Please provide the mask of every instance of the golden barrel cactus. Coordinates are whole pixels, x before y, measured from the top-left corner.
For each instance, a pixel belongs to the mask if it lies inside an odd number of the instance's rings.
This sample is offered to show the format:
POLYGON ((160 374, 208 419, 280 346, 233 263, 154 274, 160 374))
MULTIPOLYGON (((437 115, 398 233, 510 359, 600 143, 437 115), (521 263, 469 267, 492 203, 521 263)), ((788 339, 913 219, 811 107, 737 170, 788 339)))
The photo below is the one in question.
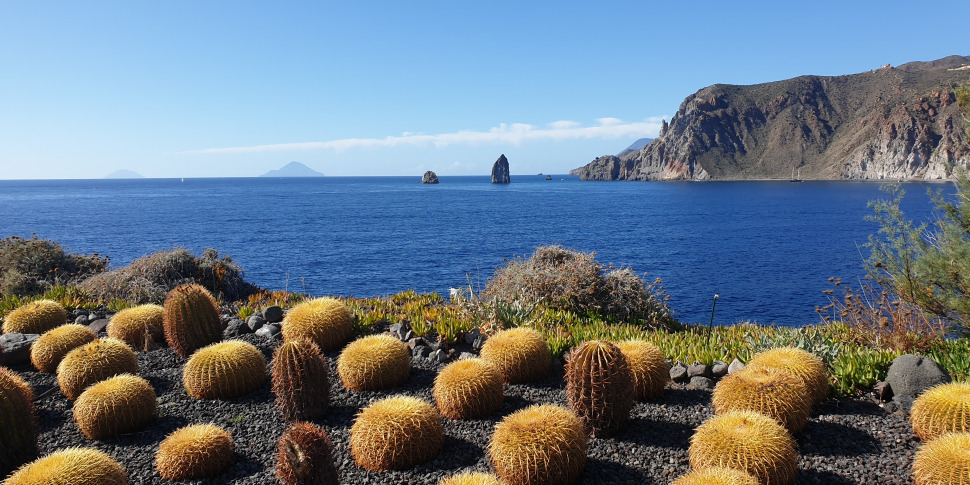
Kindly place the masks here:
POLYGON ((380 400, 364 408, 356 417, 350 431, 350 451, 358 465, 370 471, 403 470, 428 461, 437 456, 443 446, 445 434, 441 416, 433 406, 422 400, 414 397, 399 395, 380 400))
POLYGON ((501 374, 494 365, 480 358, 470 358, 452 362, 443 368, 435 379, 433 389, 433 396, 439 410, 443 416, 452 419, 469 419, 485 417, 497 411, 502 405, 504 388, 501 374))
POLYGON ((60 304, 52 300, 42 299, 28 303, 11 311, 4 319, 2 327, 2 333, 42 334, 59 326, 67 323, 67 312, 60 304))
POLYGON ((101 439, 139 430, 143 428, 155 418, 157 406, 157 399, 153 387, 143 378, 129 374, 121 374, 93 384, 83 391, 75 402, 73 408, 73 416, 78 426, 88 439, 101 439))
POLYGON ((128 485, 126 472, 122 465, 109 455, 99 450, 88 448, 66 448, 54 452, 25 465, 5 480, 2 485, 128 485))
POLYGON ((306 338, 314 342, 325 352, 337 351, 352 338, 354 331, 354 318, 347 306, 341 301, 334 298, 322 297, 305 301, 297 305, 288 311, 284 318, 282 326, 282 333, 284 340, 290 340, 306 338))
POLYGON ((218 399, 238 397, 249 393, 260 387, 267 378, 267 367, 265 357, 257 348, 247 342, 236 339, 212 344, 197 350, 186 363, 183 369, 183 384, 189 395, 198 399, 218 399))
POLYGON ((506 383, 525 383, 540 380, 548 376, 551 368, 551 355, 545 341, 540 334, 533 329, 526 327, 518 327, 497 332, 486 340, 480 352, 481 358, 492 363, 498 367, 506 383))
POLYGON ((144 349, 147 343, 154 344, 164 342, 165 338, 164 327, 164 309, 161 305, 149 304, 144 304, 120 311, 112 317, 106 329, 108 336, 123 341, 136 350, 144 349))
POLYGON ((337 370, 340 378, 346 388, 354 391, 387 389, 403 384, 410 377, 410 356, 408 346, 398 339, 386 334, 379 334, 362 337, 347 345, 338 357, 337 370))
POLYGON ((928 441, 947 432, 970 432, 970 383, 962 382, 953 382, 939 385, 927 390, 915 400, 911 409, 910 419, 915 433, 924 441, 928 441))
POLYGON ((970 484, 970 433, 964 432, 950 432, 934 438, 923 444, 917 452, 912 467, 915 485, 965 485, 970 484))
POLYGON ((811 413, 812 398, 803 381, 782 370, 770 367, 750 366, 724 377, 715 387, 711 400, 716 414, 734 410, 750 410, 762 413, 777 420, 793 433, 798 433, 803 429, 811 413))
POLYGON ((57 368, 57 381, 64 396, 71 400, 76 399, 87 386, 116 375, 125 373, 137 374, 138 368, 137 358, 134 352, 124 343, 116 339, 105 338, 94 341, 71 350, 61 361, 57 368))
POLYGON ((692 471, 676 479, 671 485, 759 485, 758 480, 750 474, 744 471, 730 468, 720 467, 709 467, 692 471))
POLYGON ((793 484, 796 472, 798 458, 794 441, 786 429, 775 420, 760 413, 748 410, 730 411, 714 416, 697 428, 691 438, 688 453, 691 467, 695 469, 717 466, 742 470, 756 477, 761 484, 780 485, 793 484))
POLYGON ((35 368, 44 373, 54 373, 59 363, 68 352, 82 345, 92 342, 97 339, 96 333, 86 326, 75 324, 64 324, 42 334, 32 346, 30 354, 31 361, 35 368))
POLYGON ((580 417, 592 437, 609 435, 615 432, 629 419, 629 415, 634 403, 634 388, 631 374, 624 355, 616 345, 603 340, 593 340, 585 342, 571 350, 566 357, 565 371, 566 389, 566 399, 570 409, 580 417))
POLYGON ((659 347, 647 341, 638 339, 631 339, 615 343, 626 358, 633 380, 636 400, 641 401, 653 399, 661 397, 667 383, 670 379, 669 374, 669 365, 659 347))
POLYGON ((811 394, 813 406, 826 399, 830 391, 829 372, 824 362, 816 356, 804 350, 792 347, 780 347, 764 351, 757 354, 748 362, 747 367, 755 367, 762 366, 780 369, 802 380, 811 394))
POLYGON ((308 422, 295 422, 285 430, 278 443, 278 450, 276 462, 276 475, 284 485, 338 485, 338 473, 333 456, 333 447, 325 430, 320 427, 308 422))
POLYGON ((230 434, 223 429, 212 424, 197 424, 179 428, 167 436, 161 443, 155 457, 155 469, 164 480, 179 481, 191 479, 211 478, 219 475, 232 463, 235 446, 230 434))
POLYGON ((329 405, 329 389, 330 385, 329 368, 326 358, 315 343, 307 339, 286 341, 276 349, 272 361, 272 389, 275 396, 277 407, 287 420, 310 420, 325 417, 329 405))
POLYGON ((222 339, 223 325, 220 319, 218 306, 214 298, 208 290, 200 285, 192 283, 178 286, 170 291, 164 303, 163 327, 166 341, 175 353, 184 359, 198 349, 222 339))
POLYGON ((35 458, 37 453, 35 409, 33 404, 34 394, 32 387, 14 372, 4 367, 0 367, 0 477, 5 476, 21 465, 35 458))
POLYGON ((507 482, 492 474, 481 472, 465 472, 442 479, 438 483, 438 485, 508 485, 507 482))
POLYGON ((497 424, 488 448, 488 453, 496 474, 511 485, 566 485, 577 482, 582 474, 586 462, 587 436, 582 420, 571 411, 559 406, 544 404, 530 406, 507 416, 497 424))

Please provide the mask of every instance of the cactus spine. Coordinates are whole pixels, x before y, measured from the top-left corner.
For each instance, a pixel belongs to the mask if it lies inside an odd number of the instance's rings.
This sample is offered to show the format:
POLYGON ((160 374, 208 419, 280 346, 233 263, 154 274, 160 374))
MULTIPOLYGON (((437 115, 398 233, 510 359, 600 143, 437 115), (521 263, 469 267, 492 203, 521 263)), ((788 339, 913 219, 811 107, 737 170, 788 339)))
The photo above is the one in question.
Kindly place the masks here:
POLYGON ((61 325, 67 324, 67 312, 61 305, 52 300, 41 299, 28 303, 11 311, 5 318, 2 327, 2 333, 42 334, 61 325))
POLYGON ((470 358, 452 362, 442 369, 434 381, 433 396, 439 410, 446 417, 452 419, 468 419, 484 417, 495 412, 501 407, 503 400, 503 382, 501 374, 494 365, 480 358, 470 358))
POLYGON ((290 309, 285 316, 282 327, 283 340, 290 340, 306 338, 311 340, 326 352, 338 350, 352 338, 354 331, 353 315, 344 303, 334 298, 323 297, 309 300, 301 303, 290 309))
POLYGON ((786 485, 793 483, 797 467, 798 458, 795 449, 795 443, 786 429, 775 420, 755 411, 742 410, 728 412, 714 416, 697 428, 690 440, 688 454, 691 467, 697 469, 713 466, 721 466, 745 471, 756 477, 761 484, 786 485))
POLYGON ((722 467, 710 467, 697 470, 694 470, 672 482, 671 485, 759 485, 758 481, 755 477, 748 473, 740 470, 722 467))
POLYGON ((961 485, 970 484, 970 433, 964 432, 953 432, 944 434, 925 443, 917 452, 912 465, 914 481, 916 485, 961 485))
POLYGON ((5 476, 18 467, 36 457, 36 430, 35 411, 33 405, 34 394, 32 387, 11 370, 0 366, 0 476, 5 476))
POLYGON ((284 432, 278 443, 276 474, 284 485, 338 485, 338 473, 333 456, 333 447, 325 430, 311 423, 305 422, 295 422, 284 432))
POLYGON ((125 373, 136 374, 138 369, 137 356, 126 344, 116 339, 106 338, 97 340, 71 350, 60 362, 57 369, 57 379, 62 393, 70 400, 76 399, 87 386, 116 375, 125 373))
POLYGON ((633 378, 636 400, 641 401, 662 397, 666 384, 670 380, 669 373, 669 365, 659 347, 644 340, 632 339, 619 342, 616 344, 626 358, 633 378))
POLYGON ((51 373, 55 372, 59 363, 68 352, 80 346, 91 342, 97 339, 97 335, 88 327, 77 324, 65 324, 48 331, 41 335, 31 348, 30 356, 32 364, 42 373, 51 373))
POLYGON ((545 341, 537 331, 523 326, 511 329, 502 330, 487 339, 480 352, 480 357, 494 364, 498 367, 506 383, 526 383, 540 380, 548 376, 551 368, 551 356, 545 341))
POLYGON ((183 384, 189 395, 198 399, 217 399, 238 397, 256 390, 267 379, 266 362, 262 353, 251 344, 236 339, 223 342, 215 343, 197 350, 186 363, 183 370, 183 384))
POLYGON ((970 432, 970 383, 961 382, 938 385, 926 391, 917 398, 913 404, 910 416, 914 431, 923 441, 928 441, 947 432, 970 432))
POLYGON ((496 474, 512 485, 567 485, 578 481, 582 474, 586 459, 587 437, 582 420, 568 409, 553 405, 534 405, 509 415, 497 424, 488 448, 488 453, 496 474))
POLYGON ((196 424, 177 429, 165 438, 161 443, 155 457, 155 469, 163 479, 173 481, 216 477, 222 473, 232 461, 235 447, 230 434, 220 427, 210 424, 196 424))
POLYGON ((567 401, 571 410, 582 419, 591 436, 606 436, 618 430, 627 420, 634 403, 634 391, 632 378, 625 357, 618 347, 609 342, 598 340, 586 342, 575 348, 567 355, 565 372, 567 401))
POLYGON ((65 448, 25 465, 4 481, 3 485, 58 485, 62 484, 79 485, 128 485, 127 476, 124 467, 113 458, 102 451, 90 448, 65 448))
POLYGON ((714 389, 711 401, 717 415, 727 411, 745 409, 759 412, 777 420, 793 433, 798 433, 803 429, 811 413, 812 397, 802 380, 780 369, 761 366, 749 366, 737 372, 724 377, 714 389))
POLYGON ((509 485, 505 481, 494 475, 488 473, 478 472, 465 472, 441 480, 437 485, 509 485))
POLYGON ((435 457, 443 446, 445 434, 441 416, 433 406, 418 398, 398 395, 383 399, 364 408, 356 417, 350 431, 350 450, 357 464, 363 468, 376 472, 388 470, 403 470, 428 461, 435 457))
POLYGON ((363 337, 347 345, 338 357, 337 370, 340 378, 346 388, 354 391, 387 389, 403 384, 410 377, 410 357, 407 345, 396 338, 385 334, 380 334, 363 337))
POLYGON ((112 317, 106 329, 108 336, 122 340, 135 350, 145 349, 147 343, 160 343, 164 341, 165 335, 163 323, 164 319, 164 307, 153 304, 146 304, 122 310, 112 317))
POLYGON ((171 348, 181 357, 185 358, 192 354, 197 349, 218 341, 222 338, 223 327, 219 317, 218 307, 215 300, 209 291, 197 284, 185 284, 177 287, 170 291, 165 301, 163 323, 165 338, 171 348))
POLYGON ((73 413, 76 423, 88 439, 99 439, 139 430, 145 426, 155 418, 157 399, 153 388, 145 379, 129 374, 121 374, 89 386, 74 403, 73 413))
POLYGON ((749 362, 747 367, 758 366, 773 367, 784 371, 802 380, 810 393, 812 406, 825 400, 830 391, 829 374, 826 366, 822 360, 814 355, 804 350, 792 347, 778 347, 755 354, 749 362))
POLYGON ((276 399, 276 404, 286 420, 310 420, 325 417, 329 405, 329 368, 326 359, 316 344, 306 339, 285 341, 275 352, 272 362, 272 389, 276 399))

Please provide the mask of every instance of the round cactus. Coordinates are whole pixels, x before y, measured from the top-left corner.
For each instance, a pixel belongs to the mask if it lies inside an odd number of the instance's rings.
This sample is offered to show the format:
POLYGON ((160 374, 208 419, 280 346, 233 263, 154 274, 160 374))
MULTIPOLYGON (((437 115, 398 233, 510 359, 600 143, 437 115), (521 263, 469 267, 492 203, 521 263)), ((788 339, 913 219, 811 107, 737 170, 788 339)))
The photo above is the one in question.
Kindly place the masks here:
POLYGON ((322 354, 318 346, 310 340, 302 339, 286 341, 275 351, 272 362, 272 388, 278 408, 287 420, 311 420, 324 417, 329 406, 329 368, 326 357, 322 354))
POLYGON ((553 405, 533 405, 509 415, 497 424, 488 448, 488 453, 496 474, 512 485, 564 485, 576 482, 582 474, 586 459, 587 437, 582 420, 568 409, 553 405))
POLYGON ((164 309, 161 305, 145 304, 122 310, 112 317, 106 329, 109 337, 116 338, 126 343, 135 350, 145 349, 146 343, 163 343, 165 339, 164 324, 164 309))
POLYGON ((970 383, 962 382, 953 382, 936 386, 926 391, 917 398, 913 404, 910 416, 914 431, 923 441, 928 441, 947 432, 970 432, 970 383))
POLYGON ((445 478, 439 481, 438 485, 508 485, 507 482, 492 474, 481 472, 465 472, 445 478))
POLYGON ((535 330, 525 327, 518 327, 512 329, 502 330, 487 339, 480 352, 480 356, 498 367, 506 383, 525 383, 540 380, 548 376, 551 368, 551 356, 545 341, 535 330))
POLYGON ((408 396, 393 396, 373 403, 362 410, 356 417, 350 431, 350 450, 357 464, 365 469, 376 472, 395 469, 403 470, 428 461, 435 457, 443 446, 445 434, 441 416, 433 406, 423 400, 408 396))
POLYGON ((71 350, 61 361, 57 368, 57 378, 62 394, 71 400, 76 399, 87 386, 116 375, 125 373, 136 374, 138 370, 137 358, 134 352, 124 343, 116 339, 106 338, 94 341, 71 350))
POLYGON ((826 366, 822 360, 814 355, 804 350, 792 347, 780 347, 757 353, 748 363, 748 367, 766 366, 780 369, 802 380, 811 394, 812 400, 812 405, 818 404, 826 399, 830 391, 829 374, 826 366))
POLYGON ((501 407, 503 400, 503 382, 501 374, 494 365, 480 358, 470 358, 452 362, 442 369, 434 381, 433 396, 439 410, 443 416, 452 419, 468 419, 485 417, 495 412, 501 407))
POLYGON ((653 399, 661 397, 667 383, 670 379, 669 374, 669 365, 659 347, 644 340, 632 339, 619 342, 616 344, 626 358, 633 380, 636 400, 641 401, 653 399))
POLYGON ((179 428, 166 437, 161 443, 155 457, 155 467, 160 476, 165 480, 174 481, 215 477, 222 473, 232 461, 234 454, 234 444, 229 433, 214 424, 197 424, 179 428))
POLYGON ((217 399, 238 397, 256 390, 267 379, 266 360, 262 353, 251 344, 236 339, 223 342, 215 343, 197 350, 186 363, 183 370, 183 384, 189 395, 198 399, 217 399))
POLYGON ((48 331, 41 335, 31 347, 30 356, 32 364, 41 372, 48 373, 54 373, 59 363, 68 352, 82 345, 92 342, 97 339, 96 333, 86 326, 75 324, 65 324, 48 331))
POLYGON ((786 429, 775 420, 755 411, 741 410, 727 412, 713 417, 698 427, 691 438, 688 452, 690 464, 695 470, 713 466, 721 466, 745 471, 756 477, 761 484, 784 485, 793 483, 798 459, 795 449, 795 443, 786 429))
POLYGON ((184 359, 198 349, 222 339, 223 326, 220 319, 218 307, 215 300, 209 291, 197 284, 187 284, 178 286, 169 292, 164 303, 163 327, 166 340, 171 348, 184 359))
POLYGON ((712 404, 717 415, 728 411, 745 409, 759 412, 777 420, 793 433, 797 433, 803 429, 811 413, 812 398, 803 381, 782 370, 770 367, 758 366, 748 366, 742 370, 724 377, 716 386, 712 394, 712 404))
POLYGON ((750 474, 744 471, 722 467, 710 467, 692 471, 678 478, 670 485, 759 485, 758 480, 750 474))
POLYGON ((88 439, 99 439, 140 430, 155 418, 157 401, 154 389, 145 379, 131 374, 121 374, 93 384, 83 391, 74 404, 73 415, 78 426, 88 439))
POLYGON ((959 485, 970 484, 970 433, 964 432, 950 432, 937 437, 925 443, 917 452, 913 462, 913 477, 916 485, 959 485))
POLYGON ((347 345, 338 357, 337 370, 340 378, 346 388, 354 391, 387 389, 403 384, 410 377, 410 357, 407 345, 394 337, 384 334, 363 337, 347 345))
POLYGON ((0 477, 5 476, 18 467, 36 457, 36 429, 35 412, 33 404, 34 394, 32 387, 11 370, 0 367, 0 477))
POLYGON ((338 481, 338 473, 333 456, 333 447, 325 430, 311 423, 303 422, 295 422, 284 432, 278 443, 276 474, 284 485, 336 485, 338 481))
POLYGON ((102 451, 90 448, 66 448, 54 452, 44 457, 38 459, 22 467, 4 481, 4 485, 57 485, 61 484, 82 485, 127 485, 127 475, 123 466, 110 456, 102 451))
POLYGON ((285 316, 282 326, 282 332, 284 340, 290 340, 306 338, 311 340, 326 352, 338 350, 352 338, 354 331, 354 324, 353 315, 343 302, 334 298, 323 297, 305 301, 290 309, 285 316))
POLYGON ((634 402, 634 388, 631 374, 624 355, 617 346, 607 341, 595 340, 585 342, 567 353, 565 369, 566 396, 570 409, 580 417, 592 437, 605 436, 615 432, 627 421, 634 402))
POLYGON ((5 318, 2 327, 2 333, 8 333, 42 334, 61 325, 67 324, 67 312, 61 305, 51 300, 43 299, 28 303, 11 311, 5 318))

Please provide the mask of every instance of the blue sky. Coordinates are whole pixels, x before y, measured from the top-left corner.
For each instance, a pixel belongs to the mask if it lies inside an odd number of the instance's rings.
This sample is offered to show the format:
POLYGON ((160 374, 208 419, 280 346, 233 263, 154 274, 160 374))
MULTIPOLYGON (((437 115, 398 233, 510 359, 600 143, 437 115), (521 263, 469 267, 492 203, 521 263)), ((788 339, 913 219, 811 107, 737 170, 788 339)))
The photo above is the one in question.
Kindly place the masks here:
POLYGON ((500 153, 508 156, 513 173, 563 173, 600 155, 618 152, 638 138, 656 136, 661 118, 670 118, 687 95, 714 83, 755 84, 808 74, 831 75, 848 74, 911 61, 970 54, 966 20, 970 15, 970 2, 945 2, 944 6, 893 1, 739 2, 309 2, 117 2, 6 1, 0 4, 0 178, 99 178, 118 169, 131 169, 150 177, 255 176, 296 160, 328 175, 419 175, 430 168, 440 175, 486 174, 500 153))

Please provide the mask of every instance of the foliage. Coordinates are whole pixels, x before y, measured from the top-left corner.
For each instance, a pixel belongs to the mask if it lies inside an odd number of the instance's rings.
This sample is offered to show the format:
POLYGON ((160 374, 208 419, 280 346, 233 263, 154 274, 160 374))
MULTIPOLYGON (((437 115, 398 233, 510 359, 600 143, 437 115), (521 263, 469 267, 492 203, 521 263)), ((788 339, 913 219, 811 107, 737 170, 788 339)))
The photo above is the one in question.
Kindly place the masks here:
POLYGON ((861 390, 871 389, 877 382, 884 379, 893 360, 903 353, 899 351, 878 349, 864 347, 857 347, 840 353, 831 366, 831 373, 833 380, 832 386, 836 394, 842 396, 854 396, 861 390))
POLYGON ((9 237, 0 240, 0 292, 5 296, 17 295, 28 296, 41 293, 53 286, 74 284, 87 277, 105 271, 108 266, 109 258, 98 254, 86 255, 75 253, 66 253, 59 243, 48 240, 41 240, 34 234, 31 238, 9 237))

